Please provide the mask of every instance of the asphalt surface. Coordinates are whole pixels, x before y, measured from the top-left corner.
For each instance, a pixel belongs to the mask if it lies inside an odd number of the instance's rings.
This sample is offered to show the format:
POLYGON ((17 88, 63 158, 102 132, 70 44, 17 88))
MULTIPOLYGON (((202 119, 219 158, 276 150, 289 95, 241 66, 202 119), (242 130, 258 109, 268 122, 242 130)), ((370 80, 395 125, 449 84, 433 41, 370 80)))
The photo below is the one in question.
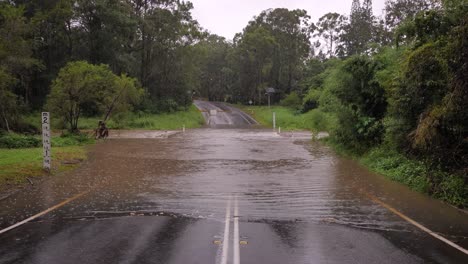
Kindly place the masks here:
POLYGON ((180 132, 126 131, 113 134, 113 138, 92 147, 89 160, 75 171, 57 175, 0 201, 0 229, 5 228, 77 195, 81 196, 44 215, 0 235, 0 263, 268 263, 468 263, 467 255, 424 232, 374 201, 369 197, 375 197, 441 235, 467 248, 468 214, 371 173, 353 161, 336 156, 331 150, 317 142, 311 142, 309 133, 286 133, 279 135, 270 129, 258 129, 253 121, 238 110, 220 103, 196 102, 209 121, 208 128, 180 132), (206 116, 213 109, 220 110, 214 115, 206 116))
POLYGON ((206 121, 207 126, 214 128, 251 128, 259 125, 258 124, 257 121, 247 114, 240 110, 227 104, 219 102, 212 102, 196 100, 193 102, 202 113, 206 121))

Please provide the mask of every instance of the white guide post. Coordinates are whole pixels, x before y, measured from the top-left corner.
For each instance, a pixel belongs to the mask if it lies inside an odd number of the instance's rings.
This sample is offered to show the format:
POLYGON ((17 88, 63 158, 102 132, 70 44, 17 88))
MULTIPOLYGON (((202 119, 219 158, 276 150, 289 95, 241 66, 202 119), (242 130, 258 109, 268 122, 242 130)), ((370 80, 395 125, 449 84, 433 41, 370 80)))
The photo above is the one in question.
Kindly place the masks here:
POLYGON ((276 114, 277 113, 273 112, 273 129, 277 128, 276 127, 276 114))
POLYGON ((50 131, 50 116, 49 112, 42 112, 41 118, 42 120, 42 131, 43 151, 43 168, 48 171, 50 171, 51 167, 51 141, 50 136, 51 138, 50 131))

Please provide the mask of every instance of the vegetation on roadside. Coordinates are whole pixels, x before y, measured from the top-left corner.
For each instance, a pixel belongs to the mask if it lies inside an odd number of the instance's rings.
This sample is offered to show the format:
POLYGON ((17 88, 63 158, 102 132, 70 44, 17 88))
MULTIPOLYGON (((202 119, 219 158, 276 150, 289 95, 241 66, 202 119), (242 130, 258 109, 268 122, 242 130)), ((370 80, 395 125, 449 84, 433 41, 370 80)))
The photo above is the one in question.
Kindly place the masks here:
MULTIPOLYGON (((106 125, 110 129, 136 129, 159 130, 180 130, 185 125, 186 128, 198 128, 203 126, 205 122, 199 110, 192 104, 186 111, 181 110, 172 112, 155 114, 148 112, 121 112, 110 118, 106 125)), ((99 117, 81 117, 78 126, 78 130, 92 130, 96 129, 96 125, 101 118, 99 117)), ((24 121, 30 127, 34 128, 34 130, 39 131, 41 124, 40 125, 39 113, 36 113, 25 116, 24 121)), ((69 126, 61 120, 51 116, 52 122, 52 129, 57 130, 66 130, 69 126)))
MULTIPOLYGON (((447 1, 431 5, 415 7, 414 12, 401 18, 402 22, 395 25, 393 35, 387 35, 395 42, 379 46, 383 42, 377 42, 373 45, 363 46, 356 45, 353 53, 343 57, 339 55, 339 48, 330 51, 329 59, 308 61, 307 72, 314 73, 303 79, 301 84, 308 89, 302 96, 302 112, 320 111, 336 118, 335 125, 330 126, 328 143, 336 149, 354 157, 373 170, 405 184, 416 190, 426 193, 460 207, 468 207, 468 143, 467 139, 468 123, 467 57, 468 49, 466 38, 468 26, 466 1, 447 1)), ((359 6, 359 1, 354 1, 351 17, 355 22, 360 21, 373 28, 372 17, 365 13, 368 6, 359 6)), ((396 15, 410 6, 397 6, 389 2, 386 7, 396 15)), ((343 39, 335 38, 335 44, 348 46, 346 32, 341 32, 343 39)), ((296 95, 290 94, 281 102, 295 102, 296 95)), ((371 30, 369 36, 378 38, 378 33, 371 30)))
MULTIPOLYGON (((42 141, 41 136, 37 135, 26 135, 11 133, 0 135, 0 149, 11 149, 32 148, 36 148, 42 146, 42 141)), ((81 146, 94 143, 94 140, 86 134, 75 134, 65 133, 59 136, 53 136, 51 139, 52 147, 78 146, 81 146)))
POLYGON ((318 109, 315 109, 304 114, 292 108, 281 106, 271 106, 270 108, 267 106, 245 106, 239 105, 238 107, 253 117, 262 125, 266 127, 272 127, 273 123, 273 111, 276 116, 276 127, 281 127, 282 131, 295 130, 309 130, 317 132, 324 131, 330 131, 334 123, 335 118, 332 114, 325 113, 318 109))
MULTIPOLYGON (((192 104, 187 111, 178 111, 167 113, 154 114, 148 113, 135 113, 129 112, 118 115, 107 123, 108 128, 113 129, 136 129, 159 130, 180 130, 184 126, 187 128, 201 128, 205 123, 204 118, 198 109, 192 104)), ((95 125, 99 118, 83 118, 83 119, 79 127, 81 129, 91 129, 95 128, 95 125)))
POLYGON ((372 170, 385 176, 391 179, 402 183, 417 191, 425 193, 429 193, 434 197, 448 202, 457 206, 466 206, 468 203, 467 199, 468 195, 468 188, 465 188, 462 175, 445 172, 439 168, 435 168, 431 167, 431 162, 423 161, 414 158, 410 158, 396 151, 395 149, 383 146, 372 149, 364 155, 360 157, 360 162, 368 167, 372 170))
MULTIPOLYGON (((28 177, 30 179, 44 175, 45 173, 42 168, 42 148, 23 148, 19 149, 0 149, 0 189, 8 185, 15 185, 29 182, 28 181, 28 177)), ((52 173, 64 171, 74 168, 79 165, 82 161, 86 159, 86 146, 69 146, 67 147, 55 147, 52 151, 52 173)))

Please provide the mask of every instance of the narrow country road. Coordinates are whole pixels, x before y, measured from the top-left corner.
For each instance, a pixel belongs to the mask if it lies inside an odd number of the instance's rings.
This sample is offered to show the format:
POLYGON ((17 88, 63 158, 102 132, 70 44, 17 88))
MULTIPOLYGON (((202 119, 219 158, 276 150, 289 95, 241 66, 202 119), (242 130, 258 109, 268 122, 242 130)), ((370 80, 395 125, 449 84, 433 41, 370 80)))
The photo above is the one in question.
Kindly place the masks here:
POLYGON ((245 113, 238 109, 223 103, 217 102, 209 102, 205 101, 195 100, 194 103, 202 113, 205 119, 208 126, 212 128, 252 128, 252 126, 258 125, 257 121, 245 113))
POLYGON ((327 147, 317 142, 311 142, 311 134, 279 135, 270 129, 259 129, 252 117, 226 104, 195 101, 196 106, 204 113, 208 127, 180 132, 122 132, 113 138, 92 147, 89 160, 75 171, 52 176, 39 184, 0 201, 0 226, 2 230, 49 208, 54 209, 0 234, 0 264, 13 263, 53 264, 80 263, 211 263, 221 264, 258 263, 398 263, 468 263, 468 256, 454 246, 468 248, 468 214, 413 191, 368 171, 354 161, 337 156, 327 147), (453 243, 453 247, 397 215, 395 211, 406 216, 453 243))

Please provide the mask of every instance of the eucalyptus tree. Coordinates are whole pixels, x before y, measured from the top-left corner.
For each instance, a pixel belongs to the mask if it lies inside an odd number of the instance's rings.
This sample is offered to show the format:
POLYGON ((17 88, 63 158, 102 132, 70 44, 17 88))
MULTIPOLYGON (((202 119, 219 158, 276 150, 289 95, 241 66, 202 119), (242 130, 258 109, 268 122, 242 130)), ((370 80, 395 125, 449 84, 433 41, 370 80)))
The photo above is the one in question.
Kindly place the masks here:
POLYGON ((32 96, 32 92, 30 83, 31 79, 31 73, 42 68, 41 62, 33 57, 31 33, 31 25, 24 16, 24 7, 16 7, 7 3, 0 3, 0 106, 1 117, 0 122, 1 126, 7 130, 10 130, 12 121, 17 120, 17 116, 19 105, 23 104, 27 104, 32 96))
POLYGON ((343 15, 336 13, 328 13, 323 15, 315 25, 315 29, 316 33, 314 35, 322 38, 327 44, 327 52, 329 57, 332 57, 336 55, 337 45, 340 50, 342 46, 340 42, 341 35, 343 34, 344 26, 346 25, 347 17, 343 15))
POLYGON ((199 26, 197 21, 192 18, 191 13, 193 6, 190 2, 171 0, 132 0, 130 2, 133 8, 133 13, 137 19, 137 32, 134 44, 135 49, 133 55, 138 61, 138 75, 142 84, 150 94, 153 101, 164 100, 174 100, 180 103, 185 102, 187 95, 187 91, 193 89, 191 78, 186 78, 193 75, 189 71, 194 70, 193 65, 195 62, 191 53, 193 44, 205 36, 199 26))
POLYGON ((442 5, 440 0, 387 0, 385 3, 385 21, 387 25, 392 31, 399 25, 406 20, 410 20, 414 18, 418 12, 425 11, 436 8, 438 8, 442 5))
POLYGON ((209 35, 208 37, 195 45, 195 49, 193 52, 197 54, 197 67, 199 71, 198 87, 196 87, 197 92, 203 97, 207 98, 210 100, 223 100, 225 95, 229 94, 229 78, 227 69, 228 65, 227 58, 229 51, 232 47, 224 38, 216 35, 209 35))
POLYGON ((85 59, 94 64, 101 63, 108 64, 115 73, 131 72, 134 66, 130 63, 133 59, 128 56, 131 50, 137 28, 136 20, 132 13, 132 7, 128 1, 112 0, 97 0, 93 1, 81 0, 76 0, 74 4, 75 19, 74 24, 77 28, 80 44, 77 48, 77 53, 84 54, 78 58, 85 59))
POLYGON ((370 48, 370 44, 375 40, 376 23, 376 19, 372 11, 372 0, 364 0, 361 6, 360 0, 353 0, 352 4, 351 13, 349 18, 349 22, 344 28, 344 34, 342 34, 342 40, 344 44, 346 51, 346 55, 350 56, 358 54, 362 54, 369 53, 370 48))
POLYGON ((297 88, 297 82, 301 77, 305 60, 309 57, 311 48, 310 38, 311 36, 311 27, 310 18, 305 10, 295 9, 297 10, 290 10, 283 8, 277 8, 264 11, 252 21, 248 24, 251 26, 257 25, 266 28, 274 38, 276 42, 274 52, 271 72, 269 80, 270 85, 285 93, 290 93, 293 89, 297 88))
POLYGON ((256 103, 262 103, 262 99, 265 92, 264 89, 269 85, 274 53, 277 44, 276 40, 271 33, 266 28, 259 26, 252 26, 245 29, 241 39, 237 44, 240 67, 241 81, 240 91, 243 96, 242 100, 246 102, 249 100, 254 99, 256 103))

